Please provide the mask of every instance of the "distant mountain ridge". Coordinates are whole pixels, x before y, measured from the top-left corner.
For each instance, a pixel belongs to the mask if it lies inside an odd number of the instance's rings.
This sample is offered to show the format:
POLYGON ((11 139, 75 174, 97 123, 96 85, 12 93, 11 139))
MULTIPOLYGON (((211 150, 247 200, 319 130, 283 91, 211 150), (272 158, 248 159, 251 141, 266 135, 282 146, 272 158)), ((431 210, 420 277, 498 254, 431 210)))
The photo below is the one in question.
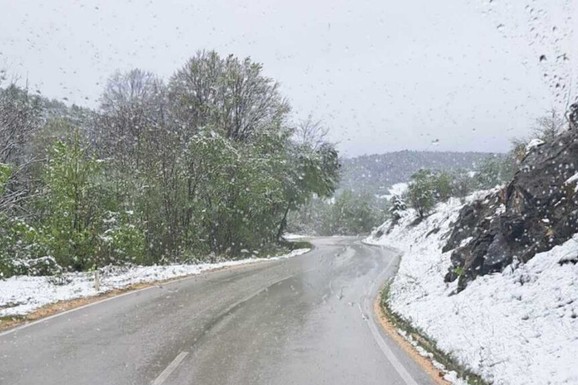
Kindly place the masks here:
POLYGON ((501 156, 501 154, 474 152, 450 152, 416 151, 405 150, 402 151, 371 155, 367 155, 351 158, 345 158, 341 160, 342 166, 340 189, 349 189, 359 192, 367 192, 377 194, 386 194, 389 187, 396 183, 407 182, 416 171, 423 168, 442 171, 473 170, 488 157, 501 156))

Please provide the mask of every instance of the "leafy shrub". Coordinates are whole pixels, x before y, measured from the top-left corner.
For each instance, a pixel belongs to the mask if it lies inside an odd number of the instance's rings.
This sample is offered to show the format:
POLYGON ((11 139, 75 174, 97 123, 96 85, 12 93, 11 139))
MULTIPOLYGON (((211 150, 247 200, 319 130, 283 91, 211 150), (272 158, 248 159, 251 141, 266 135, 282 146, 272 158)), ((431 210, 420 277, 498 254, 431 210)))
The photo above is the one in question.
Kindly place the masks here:
POLYGON ((420 218, 422 218, 432 210, 436 202, 436 195, 434 181, 434 173, 429 170, 422 169, 413 175, 410 182, 407 193, 410 204, 417 212, 420 218))
POLYGON ((103 221, 106 229, 100 237, 99 248, 101 249, 99 254, 103 255, 103 260, 98 264, 101 265, 124 263, 146 264, 148 261, 144 258, 145 238, 143 233, 138 226, 132 223, 134 215, 133 211, 125 211, 123 212, 109 212, 107 216, 103 221))

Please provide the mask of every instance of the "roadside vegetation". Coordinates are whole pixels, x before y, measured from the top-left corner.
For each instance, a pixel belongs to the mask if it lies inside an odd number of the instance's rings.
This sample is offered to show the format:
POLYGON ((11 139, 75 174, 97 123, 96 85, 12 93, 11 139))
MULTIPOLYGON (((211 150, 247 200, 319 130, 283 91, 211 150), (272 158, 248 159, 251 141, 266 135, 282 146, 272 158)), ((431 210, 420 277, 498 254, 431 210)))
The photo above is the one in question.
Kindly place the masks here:
POLYGON ((2 77, 0 86, 0 278, 20 274, 47 275, 70 271, 83 271, 110 264, 151 264, 233 258, 275 249, 287 225, 288 215, 308 202, 312 196, 331 197, 336 186, 339 164, 335 147, 327 141, 319 123, 292 121, 288 101, 281 95, 278 83, 264 75, 261 65, 250 60, 203 51, 196 54, 166 82, 155 75, 138 69, 111 76, 95 110, 73 106, 45 98, 2 77))
MULTIPOLYGON (((408 206, 416 210, 418 217, 422 219, 431 212, 437 203, 446 201, 451 197, 464 198, 474 191, 493 188, 504 183, 512 178, 517 166, 516 161, 511 154, 486 158, 475 171, 469 171, 463 170, 455 172, 450 172, 426 169, 421 169, 412 176, 406 194, 395 199, 403 201, 402 208, 408 206)), ((400 209, 394 209, 396 213, 400 209)))
POLYGON ((404 338, 414 342, 428 353, 431 354, 431 359, 443 366, 444 370, 455 372, 458 377, 470 385, 485 385, 489 384, 478 375, 458 363, 456 359, 442 350, 438 348, 436 341, 427 336, 424 332, 413 326, 410 322, 400 315, 392 310, 389 304, 389 297, 390 293, 389 284, 384 287, 381 293, 379 300, 380 307, 384 314, 391 323, 404 338))
POLYGON ((519 167, 531 148, 551 142, 568 127, 567 121, 561 114, 553 110, 547 114, 537 119, 530 136, 526 138, 512 138, 512 149, 506 154, 492 156, 481 161, 478 167, 471 171, 461 170, 451 172, 428 169, 422 169, 412 175, 407 192, 404 196, 395 197, 394 201, 398 201, 397 206, 392 209, 395 217, 400 209, 405 209, 406 205, 416 210, 418 217, 422 219, 431 212, 437 203, 446 201, 451 197, 463 198, 476 190, 487 190, 511 181, 519 167))
MULTIPOLYGON (((438 202, 446 202, 451 196, 464 199, 474 191, 491 189, 511 181, 530 148, 552 141, 564 130, 567 124, 562 114, 553 110, 537 119, 529 138, 512 138, 512 149, 507 154, 493 154, 465 153, 461 157, 457 154, 447 153, 440 159, 432 157, 440 167, 434 168, 421 168, 410 174, 412 165, 407 163, 407 155, 404 151, 396 154, 404 161, 400 164, 379 161, 370 157, 367 163, 362 162, 366 157, 344 160, 343 164, 354 164, 356 168, 371 175, 386 176, 392 177, 404 172, 410 176, 407 190, 402 193, 386 194, 389 190, 383 186, 377 188, 375 184, 367 183, 351 177, 351 170, 341 170, 342 176, 337 190, 332 197, 314 197, 288 215, 288 231, 296 233, 325 236, 334 235, 357 235, 369 233, 388 219, 393 219, 392 224, 397 222, 401 212, 409 208, 415 209, 418 215, 416 223, 430 214, 438 202), (465 168, 451 167, 445 162, 452 157, 458 160, 455 163, 465 168), (358 189, 351 188, 353 179, 359 184, 358 189)), ((416 164, 427 163, 428 152, 423 154, 423 159, 412 153, 408 154, 416 159, 416 164)))
POLYGON ((407 191, 401 194, 380 195, 364 190, 338 189, 332 197, 314 197, 289 215, 288 231, 296 233, 326 236, 333 235, 357 235, 369 233, 389 218, 397 218, 400 212, 410 207, 417 210, 420 220, 428 215, 438 202, 447 201, 451 196, 464 198, 473 191, 491 188, 503 183, 512 177, 517 167, 513 154, 500 155, 491 155, 483 159, 474 170, 459 169, 451 171, 427 169, 420 169, 411 176, 407 191))
POLYGON ((350 190, 338 191, 333 198, 315 198, 290 215, 288 231, 296 233, 325 236, 336 235, 351 235, 368 234, 386 219, 387 202, 367 193, 357 193, 350 190))
POLYGON ((388 219, 394 219, 394 223, 399 217, 400 213, 410 207, 416 210, 420 220, 429 214, 437 203, 446 201, 451 197, 464 198, 474 191, 492 188, 511 179, 518 164, 512 154, 489 155, 481 161, 474 170, 457 169, 452 171, 427 169, 420 169, 411 176, 407 190, 402 194, 379 195, 362 190, 338 189, 332 198, 314 198, 289 215, 289 232, 326 236, 331 235, 356 235, 369 233, 388 219))

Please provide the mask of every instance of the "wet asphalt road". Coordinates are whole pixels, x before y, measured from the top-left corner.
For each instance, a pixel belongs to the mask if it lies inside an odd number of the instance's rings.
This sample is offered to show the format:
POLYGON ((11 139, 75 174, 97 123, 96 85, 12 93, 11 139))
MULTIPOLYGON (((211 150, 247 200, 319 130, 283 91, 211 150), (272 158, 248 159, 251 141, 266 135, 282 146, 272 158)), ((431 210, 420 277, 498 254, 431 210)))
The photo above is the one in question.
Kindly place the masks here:
POLYGON ((21 385, 105 384, 110 385, 139 384, 248 384, 350 385, 355 384, 431 384, 429 377, 388 338, 376 322, 372 309, 372 303, 382 283, 393 273, 400 256, 390 250, 362 245, 357 238, 332 238, 314 239, 314 251, 298 257, 212 272, 115 298, 0 335, 0 384, 21 385))

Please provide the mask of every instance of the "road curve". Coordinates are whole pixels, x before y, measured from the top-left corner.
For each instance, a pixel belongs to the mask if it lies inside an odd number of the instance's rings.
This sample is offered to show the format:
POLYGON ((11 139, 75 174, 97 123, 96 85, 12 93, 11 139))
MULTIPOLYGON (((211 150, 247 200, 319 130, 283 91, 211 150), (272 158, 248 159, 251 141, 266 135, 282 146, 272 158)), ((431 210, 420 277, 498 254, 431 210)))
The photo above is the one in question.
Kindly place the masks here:
POLYGON ((381 285, 393 272, 400 257, 390 250, 363 245, 356 237, 314 238, 315 249, 310 253, 286 260, 272 261, 209 273, 125 295, 4 333, 0 334, 0 384, 22 385, 43 384, 108 385, 263 384, 309 384, 316 385, 387 384, 398 385, 433 384, 429 376, 386 336, 376 322, 371 305, 381 285))

